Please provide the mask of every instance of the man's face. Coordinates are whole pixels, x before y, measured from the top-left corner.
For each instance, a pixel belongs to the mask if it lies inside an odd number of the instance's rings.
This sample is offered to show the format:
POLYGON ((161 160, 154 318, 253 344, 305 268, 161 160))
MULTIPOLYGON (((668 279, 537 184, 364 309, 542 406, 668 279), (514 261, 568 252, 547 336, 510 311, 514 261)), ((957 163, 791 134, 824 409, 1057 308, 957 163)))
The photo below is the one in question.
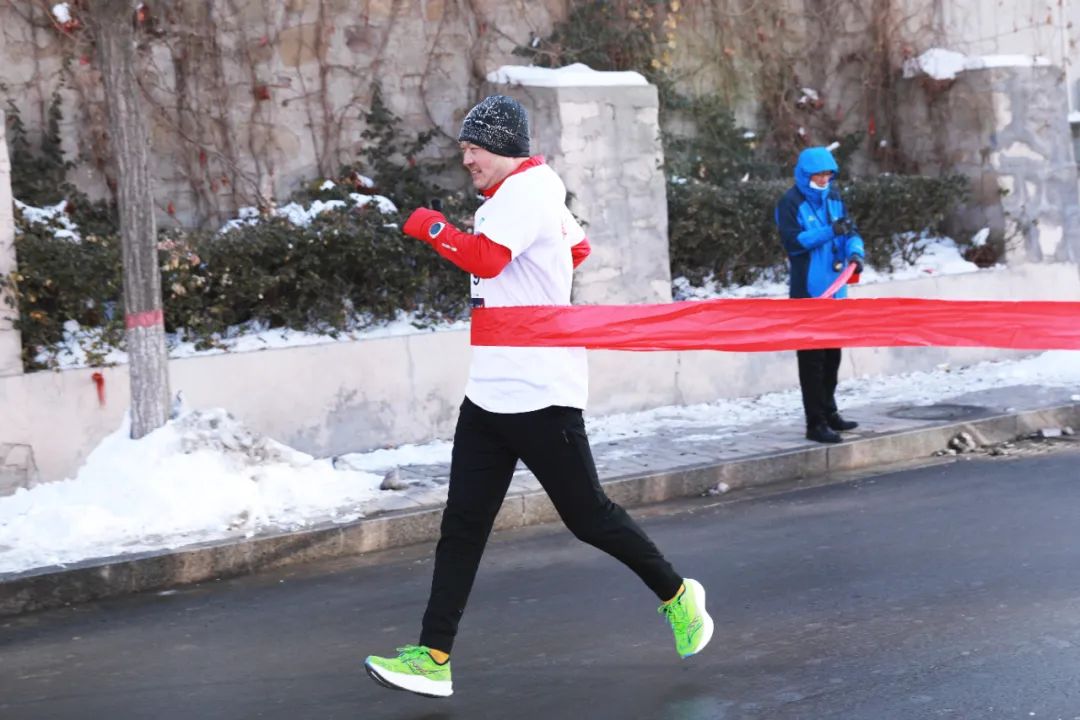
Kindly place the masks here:
POLYGON ((463 155, 463 164, 469 172, 475 188, 480 191, 489 189, 503 180, 522 162, 522 158, 514 158, 497 155, 483 148, 468 142, 464 142, 460 144, 463 155))
POLYGON ((834 173, 830 171, 826 171, 824 172, 816 173, 810 176, 810 180, 811 184, 819 188, 826 188, 831 180, 832 180, 834 173))

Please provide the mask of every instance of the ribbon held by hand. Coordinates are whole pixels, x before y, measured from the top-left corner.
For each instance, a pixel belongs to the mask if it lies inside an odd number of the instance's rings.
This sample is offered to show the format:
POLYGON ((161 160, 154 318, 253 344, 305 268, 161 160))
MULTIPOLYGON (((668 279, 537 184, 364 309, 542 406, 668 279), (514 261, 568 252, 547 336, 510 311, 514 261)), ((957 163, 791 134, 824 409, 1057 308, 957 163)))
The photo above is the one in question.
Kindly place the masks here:
POLYGON ((834 282, 818 297, 823 298, 830 298, 844 285, 848 282, 855 271, 856 267, 856 263, 849 263, 834 282))

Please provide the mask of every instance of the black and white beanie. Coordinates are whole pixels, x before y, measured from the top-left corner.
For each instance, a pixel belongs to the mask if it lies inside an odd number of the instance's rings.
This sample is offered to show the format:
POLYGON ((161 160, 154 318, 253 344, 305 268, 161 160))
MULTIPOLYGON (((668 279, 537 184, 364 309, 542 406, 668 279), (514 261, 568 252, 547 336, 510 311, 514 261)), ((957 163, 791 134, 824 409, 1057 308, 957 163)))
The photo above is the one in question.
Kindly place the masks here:
POLYGON ((528 114, 524 107, 515 99, 501 95, 493 95, 487 97, 470 110, 465 118, 458 138, 458 142, 470 142, 495 154, 508 157, 529 157, 529 135, 528 114))

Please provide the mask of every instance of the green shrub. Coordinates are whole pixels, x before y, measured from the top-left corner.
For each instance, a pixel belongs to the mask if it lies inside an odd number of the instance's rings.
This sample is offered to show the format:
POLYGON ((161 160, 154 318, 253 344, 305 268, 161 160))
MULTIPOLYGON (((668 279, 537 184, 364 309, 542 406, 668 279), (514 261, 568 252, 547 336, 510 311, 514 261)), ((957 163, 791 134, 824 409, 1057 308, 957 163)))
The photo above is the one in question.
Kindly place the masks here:
MULTIPOLYGON (((412 312, 419 325, 463 317, 467 308, 468 289, 465 275, 437 255, 425 244, 404 236, 397 227, 402 217, 382 214, 372 205, 325 211, 303 228, 278 217, 221 233, 169 231, 160 237, 159 249, 166 332, 183 331, 183 337, 203 348, 217 344, 229 328, 251 322, 266 327, 334 333, 348 329, 357 329, 396 317, 400 310, 412 312)), ((63 340, 63 323, 73 319, 82 326, 102 329, 98 341, 122 347, 123 329, 122 267, 117 236, 85 236, 81 243, 53 236, 49 228, 24 224, 16 240, 19 274, 2 282, 16 290, 26 369, 37 369, 48 365, 35 359, 40 348, 50 348, 63 340)))
POLYGON ((687 182, 668 182, 669 239, 672 277, 684 276, 694 285, 699 285, 710 274, 723 284, 750 284, 759 278, 764 270, 783 264, 785 256, 778 239, 772 214, 776 202, 790 184, 782 181, 753 181, 733 183, 721 186, 692 180, 687 182))
MULTIPOLYGON (((709 276, 725 286, 750 284, 767 274, 785 274, 786 258, 774 220, 774 206, 791 185, 790 181, 751 181, 718 185, 692 181, 668 184, 669 237, 673 277, 683 276, 696 286, 709 276)), ((968 191, 968 179, 959 175, 935 177, 883 175, 845 183, 842 192, 849 214, 855 221, 866 244, 868 263, 880 270, 888 270, 895 255, 912 262, 920 251, 919 234, 925 231, 940 232, 945 217, 964 200, 968 191)))
POLYGON ((403 235, 392 221, 404 219, 383 215, 371 205, 323 212, 304 228, 279 218, 232 230, 220 236, 205 234, 171 237, 164 242, 163 285, 167 331, 182 329, 204 341, 236 324, 255 322, 271 327, 333 332, 395 318, 399 310, 414 312, 420 322, 462 316, 468 299, 464 275, 433 253, 426 245, 403 235))
POLYGON ((123 334, 122 315, 117 309, 122 293, 120 245, 116 235, 85 235, 80 243, 54 237, 50 226, 27 223, 17 212, 16 225, 20 232, 15 241, 18 269, 10 278, 0 278, 0 287, 6 287, 18 302, 20 314, 17 324, 22 334, 24 365, 28 370, 41 366, 33 360, 38 346, 47 347, 63 341, 63 325, 71 319, 84 326, 105 328, 105 342, 119 342, 123 334))
POLYGON ((843 189, 844 200, 866 243, 868 262, 877 269, 887 270, 893 257, 897 256, 909 263, 917 259, 923 246, 914 235, 927 231, 937 233, 942 232, 945 219, 967 199, 971 187, 968 178, 961 175, 950 175, 938 178, 933 177, 885 174, 846 184, 843 189))

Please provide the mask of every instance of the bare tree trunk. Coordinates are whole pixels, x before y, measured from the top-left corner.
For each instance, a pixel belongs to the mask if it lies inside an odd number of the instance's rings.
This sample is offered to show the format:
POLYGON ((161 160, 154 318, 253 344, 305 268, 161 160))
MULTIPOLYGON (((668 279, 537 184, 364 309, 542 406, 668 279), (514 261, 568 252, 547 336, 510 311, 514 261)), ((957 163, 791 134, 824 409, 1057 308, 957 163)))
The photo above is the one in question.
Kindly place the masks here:
POLYGON ((136 52, 133 18, 135 9, 133 0, 95 0, 86 6, 93 28, 104 84, 110 142, 117 167, 118 199, 124 273, 124 294, 126 334, 131 390, 131 436, 136 439, 163 425, 168 418, 169 394, 167 351, 165 346, 160 271, 158 266, 152 184, 149 169, 149 143, 136 76, 135 58, 136 52))

